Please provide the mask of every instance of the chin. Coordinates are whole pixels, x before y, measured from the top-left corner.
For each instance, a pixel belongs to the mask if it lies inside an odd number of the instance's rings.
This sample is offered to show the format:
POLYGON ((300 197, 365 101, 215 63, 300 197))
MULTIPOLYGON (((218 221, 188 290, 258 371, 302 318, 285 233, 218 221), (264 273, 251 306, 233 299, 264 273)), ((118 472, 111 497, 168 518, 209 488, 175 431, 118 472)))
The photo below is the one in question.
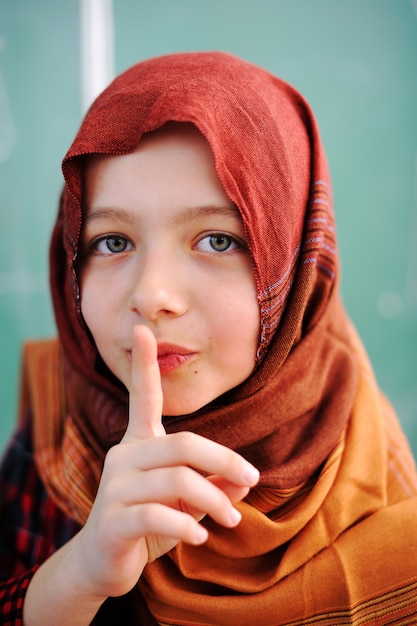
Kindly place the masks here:
POLYGON ((195 399, 188 401, 180 400, 182 401, 174 402, 170 401, 163 404, 163 417, 175 417, 187 415, 194 413, 202 408, 207 405, 211 401, 206 399, 199 401, 195 399))

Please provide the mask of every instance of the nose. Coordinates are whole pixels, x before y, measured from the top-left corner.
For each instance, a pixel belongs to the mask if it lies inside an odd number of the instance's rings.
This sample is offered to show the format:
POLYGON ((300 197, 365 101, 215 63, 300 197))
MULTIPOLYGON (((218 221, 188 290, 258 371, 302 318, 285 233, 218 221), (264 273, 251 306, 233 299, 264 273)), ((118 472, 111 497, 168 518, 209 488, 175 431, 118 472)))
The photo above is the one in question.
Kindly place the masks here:
POLYGON ((167 255, 163 255, 159 250, 155 250, 146 254, 132 269, 132 276, 128 302, 129 309, 143 317, 147 320, 154 323, 162 316, 177 317, 183 315, 187 309, 187 296, 185 286, 184 274, 175 260, 167 255))

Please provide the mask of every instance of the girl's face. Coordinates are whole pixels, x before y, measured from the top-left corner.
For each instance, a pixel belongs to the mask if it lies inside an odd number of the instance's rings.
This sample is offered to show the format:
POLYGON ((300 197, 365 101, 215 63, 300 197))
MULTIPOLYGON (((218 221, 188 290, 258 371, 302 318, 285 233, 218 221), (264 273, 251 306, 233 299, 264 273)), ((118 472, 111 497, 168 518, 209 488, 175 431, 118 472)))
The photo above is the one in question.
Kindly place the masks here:
POLYGON ((216 174, 211 150, 202 135, 192 125, 175 125, 145 136, 135 152, 127 155, 95 157, 88 164, 86 174, 86 212, 82 234, 83 263, 81 271, 81 303, 83 316, 105 363, 129 390, 131 386, 131 358, 133 327, 139 323, 148 326, 156 337, 164 400, 163 412, 166 416, 192 413, 245 380, 253 371, 259 339, 260 319, 250 255, 246 245, 243 226, 239 213, 224 191, 216 174))

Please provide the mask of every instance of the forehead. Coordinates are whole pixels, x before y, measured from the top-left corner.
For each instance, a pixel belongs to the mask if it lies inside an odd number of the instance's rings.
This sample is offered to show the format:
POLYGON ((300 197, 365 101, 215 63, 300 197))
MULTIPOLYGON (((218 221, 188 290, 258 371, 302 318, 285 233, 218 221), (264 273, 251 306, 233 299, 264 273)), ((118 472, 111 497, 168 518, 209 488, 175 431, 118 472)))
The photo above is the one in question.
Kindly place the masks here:
POLYGON ((144 158, 155 154, 157 159, 162 160, 165 154, 168 158, 173 153, 177 158, 183 155, 194 153, 201 155, 205 158, 214 162, 214 158, 207 140, 194 124, 186 123, 168 122, 161 127, 151 132, 147 132, 143 134, 136 148, 132 151, 120 153, 96 153, 83 155, 83 167, 84 173, 88 173, 100 166, 128 162, 129 156, 132 158, 136 155, 143 155, 144 158), (119 157, 125 157, 122 162, 119 157))
POLYGON ((237 209, 226 193, 216 173, 214 158, 208 143, 202 134, 191 124, 169 124, 158 130, 143 136, 137 148, 133 152, 121 155, 93 155, 86 158, 84 170, 84 189, 83 198, 84 212, 90 212, 94 205, 102 204, 116 207, 120 201, 132 206, 142 202, 152 209, 164 204, 178 204, 178 208, 184 208, 188 205, 217 205, 237 209))

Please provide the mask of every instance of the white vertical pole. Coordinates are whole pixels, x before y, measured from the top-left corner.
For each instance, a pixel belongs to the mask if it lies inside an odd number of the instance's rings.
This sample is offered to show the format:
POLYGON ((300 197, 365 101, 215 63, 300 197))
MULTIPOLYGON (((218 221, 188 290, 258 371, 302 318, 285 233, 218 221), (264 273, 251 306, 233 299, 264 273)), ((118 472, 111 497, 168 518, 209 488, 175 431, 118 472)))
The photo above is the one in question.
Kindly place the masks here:
POLYGON ((93 101, 112 79, 114 75, 114 32, 112 0, 80 0, 80 28, 81 60, 81 81, 82 113, 86 111, 93 101))

